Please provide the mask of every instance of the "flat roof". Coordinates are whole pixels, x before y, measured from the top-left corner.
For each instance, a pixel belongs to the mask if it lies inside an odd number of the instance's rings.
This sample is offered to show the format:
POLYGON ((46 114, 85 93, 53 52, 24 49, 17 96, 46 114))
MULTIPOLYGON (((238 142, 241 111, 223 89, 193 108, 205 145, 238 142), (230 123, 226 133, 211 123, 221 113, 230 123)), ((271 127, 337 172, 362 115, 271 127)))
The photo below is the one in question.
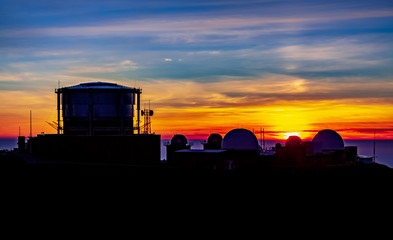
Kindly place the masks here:
POLYGON ((112 89, 131 90, 136 90, 138 89, 122 86, 114 83, 104 82, 89 82, 87 83, 82 83, 78 85, 67 87, 61 88, 60 90, 75 90, 93 89, 112 89))

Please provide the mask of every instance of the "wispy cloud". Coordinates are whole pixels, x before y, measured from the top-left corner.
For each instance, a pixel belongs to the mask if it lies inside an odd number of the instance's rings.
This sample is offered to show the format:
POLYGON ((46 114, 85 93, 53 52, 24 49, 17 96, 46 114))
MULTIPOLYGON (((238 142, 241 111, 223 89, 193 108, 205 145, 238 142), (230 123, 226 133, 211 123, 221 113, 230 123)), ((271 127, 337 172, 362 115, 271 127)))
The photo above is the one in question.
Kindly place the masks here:
POLYGON ((322 79, 319 81, 304 79, 291 76, 281 75, 271 75, 271 76, 256 78, 255 79, 229 80, 218 82, 199 83, 185 80, 177 81, 173 81, 155 80, 149 83, 142 84, 148 89, 149 98, 154 99, 161 106, 171 106, 176 108, 199 107, 224 107, 262 106, 272 104, 273 102, 292 101, 339 101, 346 100, 361 103, 365 103, 373 101, 369 99, 379 99, 373 102, 384 102, 393 96, 393 84, 384 80, 378 81, 365 78, 356 80, 359 82, 337 82, 337 79, 333 82, 328 79, 322 79))
POLYGON ((58 56, 76 55, 79 55, 83 52, 81 51, 70 50, 64 51, 55 50, 53 51, 46 50, 42 51, 39 51, 33 52, 33 56, 39 57, 58 56))
POLYGON ((347 59, 356 57, 361 56, 369 56, 370 53, 374 53, 377 49, 381 51, 381 48, 373 44, 367 43, 368 44, 351 43, 347 41, 340 40, 332 43, 327 43, 309 46, 310 45, 293 45, 281 47, 271 51, 281 56, 282 58, 290 60, 305 60, 309 61, 320 60, 332 60, 347 59))
POLYGON ((253 33, 257 32, 258 34, 281 31, 288 31, 290 26, 292 30, 296 30, 296 25, 304 27, 310 28, 317 23, 358 19, 393 17, 393 13, 392 9, 385 9, 381 10, 365 10, 350 12, 335 12, 327 14, 318 14, 318 13, 299 16, 284 16, 280 17, 272 16, 263 17, 247 16, 237 17, 225 16, 217 17, 204 15, 200 17, 183 15, 176 15, 171 17, 137 20, 123 19, 114 23, 102 23, 94 25, 58 27, 52 27, 21 29, 5 30, 0 33, 0 37, 4 38, 15 37, 61 36, 88 36, 119 35, 130 35, 138 34, 145 35, 153 32, 158 33, 191 32, 199 34, 214 34, 214 33, 238 35, 238 34, 253 33), (261 29, 251 29, 256 27, 264 27, 261 29), (225 32, 216 32, 221 30, 225 30, 225 32))
POLYGON ((134 70, 138 69, 139 67, 136 63, 130 60, 125 60, 119 63, 113 63, 103 64, 99 66, 73 66, 71 67, 67 70, 65 72, 70 74, 89 73, 109 73, 125 71, 134 70))

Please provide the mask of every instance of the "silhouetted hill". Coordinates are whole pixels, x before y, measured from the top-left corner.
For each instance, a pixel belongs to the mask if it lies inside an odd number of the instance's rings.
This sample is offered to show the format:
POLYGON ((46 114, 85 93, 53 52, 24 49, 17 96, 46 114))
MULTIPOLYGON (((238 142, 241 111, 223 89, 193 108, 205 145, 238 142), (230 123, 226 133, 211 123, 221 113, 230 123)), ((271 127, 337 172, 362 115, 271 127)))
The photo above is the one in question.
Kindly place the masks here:
POLYGON ((0 156, 0 163, 3 174, 14 174, 19 175, 23 178, 34 177, 38 179, 51 179, 55 181, 83 181, 87 179, 93 181, 132 181, 136 179, 141 183, 146 182, 164 181, 179 182, 190 181, 203 183, 209 181, 227 181, 236 183, 249 182, 255 183, 268 181, 272 184, 283 183, 291 184, 297 181, 306 184, 311 184, 315 181, 328 182, 337 182, 359 184, 366 184, 370 182, 389 180, 393 180, 393 169, 381 164, 374 163, 370 164, 359 164, 317 167, 294 167, 280 168, 268 167, 264 169, 240 169, 229 171, 216 171, 208 169, 192 169, 169 167, 162 163, 155 166, 127 165, 115 164, 88 164, 67 162, 53 163, 28 163, 23 158, 8 154, 4 154, 0 156))

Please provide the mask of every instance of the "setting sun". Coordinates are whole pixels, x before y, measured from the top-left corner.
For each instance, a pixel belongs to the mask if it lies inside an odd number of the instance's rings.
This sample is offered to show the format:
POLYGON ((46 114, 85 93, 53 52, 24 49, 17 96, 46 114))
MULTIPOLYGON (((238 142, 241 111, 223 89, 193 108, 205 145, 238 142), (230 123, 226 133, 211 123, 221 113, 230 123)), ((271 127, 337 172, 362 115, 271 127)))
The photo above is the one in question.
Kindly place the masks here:
POLYGON ((291 136, 297 136, 301 138, 301 135, 297 132, 290 132, 286 133, 282 133, 283 137, 283 139, 287 139, 291 136))

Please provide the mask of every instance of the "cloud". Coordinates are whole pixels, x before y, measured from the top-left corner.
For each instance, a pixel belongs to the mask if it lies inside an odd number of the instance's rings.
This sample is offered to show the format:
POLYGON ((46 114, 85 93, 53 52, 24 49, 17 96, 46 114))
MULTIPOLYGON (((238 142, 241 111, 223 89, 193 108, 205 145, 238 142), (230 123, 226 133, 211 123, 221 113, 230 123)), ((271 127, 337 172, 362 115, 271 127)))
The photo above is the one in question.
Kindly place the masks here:
MULTIPOLYGON (((348 79, 321 79, 317 81, 285 75, 271 75, 252 78, 222 77, 221 81, 200 83, 187 79, 177 80, 160 80, 138 81, 130 80, 118 81, 88 77, 60 75, 42 76, 41 82, 18 81, 24 85, 15 88, 16 95, 1 86, 2 96, 6 97, 7 108, 3 108, 4 112, 12 112, 12 107, 25 108, 30 106, 37 111, 45 112, 45 120, 51 120, 51 113, 55 118, 55 112, 52 107, 55 103, 55 96, 53 89, 57 87, 57 81, 61 80, 61 87, 75 85, 84 82, 99 81, 114 82, 122 85, 139 87, 143 88, 142 105, 150 99, 152 107, 156 113, 154 117, 154 128, 169 131, 175 129, 189 131, 193 129, 203 129, 207 132, 212 129, 220 129, 224 132, 233 127, 270 126, 269 131, 309 129, 307 123, 330 122, 353 122, 361 120, 374 122, 376 115, 379 122, 388 122, 393 117, 391 113, 392 106, 391 101, 386 100, 393 89, 393 84, 382 80, 372 82, 369 78, 348 79), (12 103, 12 95, 18 98, 17 104, 12 103), (30 85, 36 87, 35 91, 28 90, 30 85), (28 92, 25 98, 24 91, 28 92), (380 85, 384 86, 382 91, 380 85)), ((8 77, 16 79, 23 76, 9 75, 8 77)), ((119 63, 130 64, 125 60, 119 63)), ((354 125, 357 129, 361 125, 354 125)))
POLYGON ((199 83, 184 79, 177 81, 153 80, 147 83, 143 83, 144 88, 148 89, 148 93, 150 99, 154 99, 161 106, 178 108, 199 107, 203 108, 232 107, 240 107, 265 106, 277 102, 316 101, 344 101, 359 104, 376 103, 380 104, 393 97, 393 83, 380 80, 365 78, 352 79, 353 83, 347 78, 343 78, 341 83, 338 79, 319 79, 319 81, 300 78, 292 76, 282 75, 272 75, 263 77, 236 80, 232 77, 218 82, 211 82, 199 83))
POLYGON ((210 50, 208 51, 196 51, 186 53, 189 55, 218 55, 222 52, 218 50, 210 50))
POLYGON ((35 74, 31 73, 25 72, 23 73, 15 74, 5 73, 1 73, 0 76, 0 82, 13 82, 22 81, 33 76, 35 74))
MULTIPOLYGON (((221 92, 228 97, 242 99, 250 104, 256 103, 261 99, 268 99, 272 101, 336 101, 354 99, 366 102, 371 100, 368 99, 378 99, 382 102, 393 98, 393 83, 382 80, 378 81, 374 79, 365 78, 360 80, 360 82, 339 82, 337 78, 333 82, 328 79, 310 80, 301 79, 285 81, 279 80, 280 83, 272 82, 264 82, 270 87, 260 88, 256 91, 239 88, 233 91, 221 92)), ((256 84, 251 81, 244 83, 251 87, 256 87, 256 84)))
POLYGON ((383 46, 379 46, 373 43, 360 43, 355 41, 347 40, 334 40, 336 41, 327 42, 320 44, 304 45, 304 44, 284 46, 271 50, 265 52, 275 54, 284 59, 291 60, 300 60, 311 61, 320 60, 324 61, 329 60, 345 60, 352 59, 360 57, 368 57, 372 54, 383 51, 383 46))
POLYGON ((39 51, 33 52, 33 56, 40 57, 50 57, 57 56, 74 55, 78 55, 82 53, 82 51, 75 51, 71 50, 63 51, 55 50, 49 51, 50 50, 46 51, 39 51))
POLYGON ((4 38, 27 37, 58 36, 119 36, 144 35, 159 34, 170 35, 181 33, 203 35, 215 34, 228 35, 269 34, 273 32, 296 31, 298 26, 299 29, 315 29, 315 23, 321 23, 359 19, 380 18, 393 17, 393 13, 392 9, 383 9, 350 11, 342 12, 332 9, 326 14, 321 14, 321 9, 313 13, 307 13, 301 12, 297 15, 289 16, 279 16, 267 13, 265 17, 254 16, 255 14, 242 15, 230 14, 227 13, 219 17, 205 14, 199 16, 183 14, 179 14, 168 17, 152 17, 149 19, 132 19, 127 18, 118 20, 116 22, 110 21, 97 24, 89 24, 78 26, 54 27, 31 28, 25 29, 13 29, 5 30, 0 33, 0 37, 4 38))
POLYGON ((67 73, 75 74, 86 73, 112 73, 116 72, 125 71, 135 70, 139 68, 140 68, 136 63, 130 60, 124 60, 124 61, 116 63, 112 63, 102 64, 98 66, 73 66, 69 68, 66 72, 67 73))

